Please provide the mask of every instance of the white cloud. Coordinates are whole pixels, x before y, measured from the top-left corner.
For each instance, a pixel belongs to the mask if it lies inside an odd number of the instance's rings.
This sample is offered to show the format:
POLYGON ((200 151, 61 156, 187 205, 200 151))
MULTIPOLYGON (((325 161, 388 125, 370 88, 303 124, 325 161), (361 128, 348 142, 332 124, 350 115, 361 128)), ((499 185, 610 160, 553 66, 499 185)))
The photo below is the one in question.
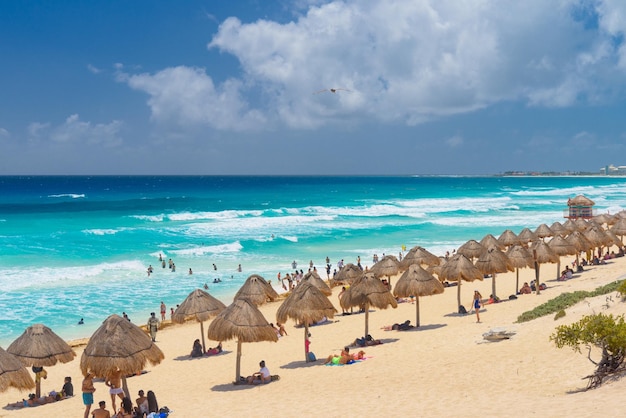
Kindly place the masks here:
POLYGON ((107 146, 116 146, 120 145, 122 141, 119 135, 122 126, 122 122, 118 121, 113 121, 107 124, 94 124, 80 120, 79 115, 73 114, 66 119, 65 122, 57 126, 53 126, 48 123, 43 124, 38 122, 31 123, 28 128, 29 135, 34 139, 47 139, 59 143, 101 144, 107 146))
POLYGON ((88 70, 94 74, 99 74, 104 71, 96 67, 91 64, 88 64, 87 67, 88 70))
POLYGON ((457 148, 463 145, 464 141, 463 137, 459 136, 460 135, 456 135, 454 136, 449 138, 445 140, 446 145, 451 148, 457 148))
POLYGON ((624 88, 624 73, 619 66, 626 68, 626 49, 616 41, 626 30, 626 2, 607 0, 585 4, 591 11, 588 16, 576 16, 579 0, 544 1, 433 0, 369 2, 346 0, 317 5, 319 1, 311 2, 308 9, 294 21, 283 24, 267 20, 245 23, 233 17, 223 21, 208 47, 237 57, 242 74, 215 86, 209 70, 181 66, 165 69, 152 74, 118 74, 118 80, 149 95, 148 103, 155 121, 179 126, 198 125, 224 130, 245 130, 286 126, 305 129, 331 123, 356 123, 369 120, 415 125, 434 118, 473 111, 504 101, 521 101, 533 106, 568 107, 584 100, 602 101, 607 80, 615 87, 624 88), (350 94, 312 95, 317 89, 341 87, 353 90, 350 94))
POLYGON ((190 124, 210 125, 218 129, 239 131, 257 129, 266 122, 261 112, 249 108, 247 104, 240 94, 243 87, 242 81, 232 79, 228 80, 216 87, 211 79, 203 69, 180 66, 163 70, 155 74, 126 75, 125 80, 131 88, 145 92, 150 95, 148 102, 152 112, 153 119, 162 122, 172 121, 182 126, 190 124))

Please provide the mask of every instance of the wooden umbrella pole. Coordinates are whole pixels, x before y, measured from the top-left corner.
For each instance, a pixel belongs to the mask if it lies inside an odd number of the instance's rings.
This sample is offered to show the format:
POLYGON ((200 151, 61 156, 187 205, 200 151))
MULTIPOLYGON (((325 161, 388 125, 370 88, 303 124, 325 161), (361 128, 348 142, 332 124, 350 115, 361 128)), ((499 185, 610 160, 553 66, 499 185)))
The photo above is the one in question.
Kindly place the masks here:
POLYGON ((367 340, 368 330, 369 312, 369 303, 366 303, 365 306, 365 334, 364 336, 367 340))
POLYGON ((242 344, 240 339, 238 339, 237 344, 237 348, 236 367, 236 377, 235 381, 237 385, 238 384, 240 379, 240 369, 241 349, 241 344, 242 344))
POLYGON ((459 278, 457 288, 457 313, 461 305, 461 298, 460 294, 461 284, 461 278, 459 278))
POLYGON ((202 340, 203 353, 206 353, 205 337, 203 325, 203 321, 200 321, 201 332, 202 340))
POLYGON ((533 249, 533 256, 535 268, 536 292, 537 295, 541 294, 540 293, 540 273, 539 269, 540 269, 539 265, 537 261, 537 254, 535 249, 533 249))
POLYGON ((516 268, 516 286, 514 294, 518 294, 517 293, 519 290, 519 268, 516 268))
POLYGON ((304 334, 304 338, 305 356, 305 362, 309 362, 308 352, 307 351, 307 347, 308 329, 308 321, 305 320, 304 334))
POLYGON ((128 388, 126 376, 124 375, 122 375, 122 386, 125 396, 130 399, 130 393, 128 388))
POLYGON ((496 293, 496 273, 493 273, 492 276, 492 294, 494 298, 497 296, 496 293))
POLYGON ((561 267, 560 259, 560 255, 557 263, 557 268, 556 272, 557 276, 557 280, 560 279, 560 265, 561 267))
POLYGON ((419 296, 415 296, 416 300, 416 327, 419 327, 420 325, 420 320, 419 303, 419 296))
POLYGON ((38 400, 39 399, 41 395, 41 383, 40 378, 36 377, 35 382, 36 380, 36 389, 35 393, 38 400))

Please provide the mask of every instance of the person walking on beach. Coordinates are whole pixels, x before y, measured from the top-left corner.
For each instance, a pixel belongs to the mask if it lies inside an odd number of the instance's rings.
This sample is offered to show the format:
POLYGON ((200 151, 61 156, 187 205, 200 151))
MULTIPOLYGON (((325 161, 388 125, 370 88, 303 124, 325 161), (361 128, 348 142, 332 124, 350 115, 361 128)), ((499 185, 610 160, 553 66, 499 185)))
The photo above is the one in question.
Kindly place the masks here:
POLYGON ((162 321, 165 320, 166 316, 166 311, 167 313, 166 306, 162 300, 160 306, 161 319, 162 321))
POLYGON ((156 336, 158 329, 159 325, 159 321, 156 317, 154 312, 152 312, 150 317, 147 323, 147 327, 150 334, 153 342, 157 341, 156 340, 156 336))
POLYGON ((121 386, 121 372, 118 370, 108 376, 104 384, 109 387, 109 392, 111 397, 113 409, 115 412, 116 408, 116 396, 123 400, 124 396, 123 390, 121 386))
POLYGON ((85 377, 82 382, 82 391, 83 403, 85 406, 84 418, 88 418, 91 407, 93 404, 93 394, 96 390, 93 384, 93 375, 88 371, 85 377))
POLYGON ((481 307, 481 304, 482 296, 478 290, 475 290, 474 293, 472 305, 476 313, 477 323, 480 323, 480 318, 479 311, 481 307))

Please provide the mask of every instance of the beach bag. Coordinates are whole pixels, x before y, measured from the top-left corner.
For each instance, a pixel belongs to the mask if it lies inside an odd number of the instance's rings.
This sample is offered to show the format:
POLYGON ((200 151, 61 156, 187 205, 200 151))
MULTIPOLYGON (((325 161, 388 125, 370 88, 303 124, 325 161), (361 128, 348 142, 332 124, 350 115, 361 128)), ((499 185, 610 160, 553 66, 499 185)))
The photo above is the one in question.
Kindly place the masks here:
POLYGON ((513 295, 510 295, 508 299, 511 300, 516 300, 517 298, 517 296, 512 294, 513 295))
POLYGON ((458 312, 460 314, 467 314, 467 310, 466 309, 463 305, 459 305, 458 312))
POLYGON ((308 352, 307 357, 309 362, 314 362, 316 361, 316 357, 313 352, 308 352))

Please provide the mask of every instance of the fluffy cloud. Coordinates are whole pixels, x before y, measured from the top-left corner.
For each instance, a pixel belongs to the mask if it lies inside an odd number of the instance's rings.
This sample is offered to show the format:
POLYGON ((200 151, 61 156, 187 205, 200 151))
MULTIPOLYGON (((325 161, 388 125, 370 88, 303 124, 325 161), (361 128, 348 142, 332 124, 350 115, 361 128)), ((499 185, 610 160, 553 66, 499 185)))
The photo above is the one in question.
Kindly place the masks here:
POLYGON ((119 121, 113 121, 107 124, 94 124, 80 120, 79 115, 75 114, 68 117, 65 122, 57 126, 53 126, 48 123, 41 123, 37 122, 29 124, 28 132, 31 139, 49 139, 58 143, 70 143, 101 144, 107 146, 115 146, 120 145, 122 141, 119 135, 123 123, 119 121))
POLYGON ((603 90, 607 84, 620 91, 625 85, 626 55, 623 39, 626 28, 626 3, 616 0, 588 2, 581 0, 543 1, 438 0, 369 2, 349 0, 309 6, 296 20, 286 23, 262 20, 246 24, 233 17, 224 20, 208 45, 209 49, 231 54, 239 61, 243 73, 216 86, 208 70, 181 66, 149 74, 125 75, 119 79, 132 88, 147 93, 153 119, 157 122, 182 126, 208 126, 221 130, 247 130, 283 126, 305 129, 331 123, 357 123, 368 120, 415 125, 431 119, 477 110, 499 102, 518 101, 532 106, 567 107, 584 101, 601 102, 614 93, 603 90), (344 87, 351 91, 313 95, 318 89, 344 87))

